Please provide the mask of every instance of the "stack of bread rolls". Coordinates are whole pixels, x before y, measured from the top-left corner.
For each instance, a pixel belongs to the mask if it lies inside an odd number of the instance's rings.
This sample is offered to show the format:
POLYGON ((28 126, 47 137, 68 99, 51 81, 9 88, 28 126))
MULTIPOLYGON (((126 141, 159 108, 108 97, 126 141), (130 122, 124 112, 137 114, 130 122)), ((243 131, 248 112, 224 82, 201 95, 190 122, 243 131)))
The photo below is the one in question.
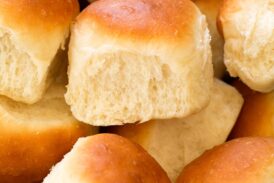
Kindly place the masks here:
POLYGON ((119 127, 111 127, 107 132, 113 132, 128 138, 136 142, 146 149, 161 165, 166 171, 172 181, 175 181, 183 167, 196 158, 201 155, 204 151, 224 142, 225 142, 236 120, 242 106, 243 100, 240 94, 232 87, 218 80, 216 80, 212 89, 213 96, 211 98, 211 102, 205 109, 198 113, 182 119, 156 120, 142 124, 126 125, 119 127))
POLYGON ((0 183, 31 183, 35 182, 56 183, 107 183, 111 182, 178 183, 270 183, 274 181, 274 102, 274 17, 273 0, 95 0, 31 0, 0 0, 0 183))
POLYGON ((74 20, 79 11, 79 6, 77 0, 35 0, 31 1, 25 0, 10 0, 12 1, 0 0, 0 7, 0 112, 0 183, 30 183, 40 181, 48 174, 51 167, 56 163, 61 160, 64 154, 70 151, 70 150, 79 137, 87 136, 97 132, 97 128, 85 124, 80 122, 72 116, 69 106, 65 103, 64 96, 66 91, 65 86, 67 82, 66 69, 67 71, 67 50, 65 50, 68 40, 70 26, 74 20))

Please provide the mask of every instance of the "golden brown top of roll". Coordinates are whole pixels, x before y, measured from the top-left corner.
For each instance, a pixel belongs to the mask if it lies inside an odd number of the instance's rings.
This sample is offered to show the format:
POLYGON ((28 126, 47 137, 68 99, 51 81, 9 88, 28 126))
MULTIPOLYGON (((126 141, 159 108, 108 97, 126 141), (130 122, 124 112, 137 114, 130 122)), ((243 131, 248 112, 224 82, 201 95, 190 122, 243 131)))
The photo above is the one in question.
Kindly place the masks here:
POLYGON ((268 183, 274 180, 274 176, 273 172, 274 168, 274 138, 263 138, 255 137, 253 138, 243 138, 234 140, 222 145, 216 147, 211 150, 206 152, 200 157, 188 165, 183 171, 178 179, 177 183, 227 183, 268 183))
POLYGON ((64 42, 68 35, 71 22, 78 13, 79 11, 79 5, 77 0, 4 0, 0 0, 0 37, 1 35, 1 30, 7 31, 11 34, 11 38, 17 45, 17 49, 23 50, 32 56, 33 59, 37 59, 46 62, 50 62, 55 55, 58 49, 64 42))
POLYGON ((1 19, 5 20, 7 24, 19 27, 24 24, 28 24, 29 26, 33 25, 34 26, 37 22, 36 26, 41 26, 41 21, 44 25, 44 28, 48 29, 52 28, 56 28, 56 26, 61 26, 65 23, 69 23, 72 16, 76 16, 79 10, 79 6, 77 0, 40 0, 11 0, 7 1, 5 0, 1 0, 0 6, 1 14, 1 19), (49 27, 45 26, 48 25, 49 27))
POLYGON ((172 39, 185 38, 189 38, 195 34, 200 34, 194 30, 196 18, 197 20, 200 15, 200 13, 193 3, 188 0, 169 1, 163 0, 149 0, 145 1, 133 0, 119 0, 115 1, 109 0, 101 0, 93 3, 78 17, 78 21, 82 21, 86 18, 86 21, 94 22, 91 26, 99 23, 101 31, 106 31, 113 35, 118 34, 118 35, 133 36, 136 38, 146 39, 159 38, 163 38, 163 37, 172 39))
POLYGON ((70 153, 66 155, 62 161, 54 167, 52 171, 44 181, 44 183, 62 182, 73 183, 71 182, 86 183, 98 183, 121 182, 126 182, 130 183, 133 182, 156 183, 170 183, 167 175, 157 162, 140 146, 123 137, 112 134, 100 134, 93 136, 79 139, 70 153))

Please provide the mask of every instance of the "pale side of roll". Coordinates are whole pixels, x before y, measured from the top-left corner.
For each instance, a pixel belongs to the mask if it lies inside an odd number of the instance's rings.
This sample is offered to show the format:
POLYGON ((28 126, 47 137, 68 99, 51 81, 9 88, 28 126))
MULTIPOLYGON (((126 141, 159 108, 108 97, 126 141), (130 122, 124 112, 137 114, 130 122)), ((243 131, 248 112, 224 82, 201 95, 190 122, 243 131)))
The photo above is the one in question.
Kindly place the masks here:
POLYGON ((205 17, 201 13, 194 3, 188 0, 148 0, 144 1, 136 0, 100 0, 92 3, 78 16, 75 24, 72 29, 72 34, 69 49, 69 78, 68 91, 65 97, 74 115, 79 120, 94 125, 106 126, 113 125, 121 125, 126 123, 143 122, 153 119, 164 119, 178 117, 184 117, 201 110, 209 103, 211 88, 213 84, 213 69, 211 60, 210 37, 205 17))
POLYGON ((208 151, 185 167, 176 183, 246 183, 273 183, 274 179, 274 138, 252 137, 247 138, 241 138, 233 140, 221 145, 214 148, 208 151))
POLYGON ((193 0, 194 3, 198 6, 202 13, 206 16, 211 37, 212 58, 212 59, 214 70, 215 77, 220 78, 222 78, 225 74, 226 68, 224 64, 224 55, 223 51, 224 47, 224 43, 223 39, 219 33, 217 29, 217 17, 218 13, 222 0, 193 0))
POLYGON ((242 81, 252 89, 261 92, 271 92, 274 88, 274 0, 224 0, 224 1, 220 9, 218 21, 220 30, 224 37, 225 41, 224 54, 225 54, 224 61, 231 76, 236 77, 240 77, 242 81))
POLYGON ((15 102, 5 97, 0 97, 0 183, 28 183, 39 182, 46 176, 53 165, 62 159, 63 155, 68 152, 79 137, 85 136, 96 133, 97 128, 81 123, 74 118, 64 100, 65 87, 63 83, 54 83, 49 89, 44 97, 37 104, 29 105, 15 102))
POLYGON ((201 155, 204 151, 224 142, 225 141, 233 126, 241 109, 243 102, 241 95, 232 87, 216 79, 212 91, 213 95, 210 103, 207 108, 202 111, 201 112, 183 119, 159 120, 151 121, 143 124, 129 125, 108 128, 109 131, 126 137, 138 143, 142 146, 156 159, 169 175, 170 179, 174 182, 179 175, 183 167, 191 161, 201 155))
POLYGON ((79 11, 78 0, 7 0, 0 0, 0 86, 0 94, 8 97, 14 100, 30 104, 34 103, 41 99, 45 91, 50 84, 57 71, 59 66, 65 59, 64 53, 65 44, 69 34, 69 29, 73 20, 79 11))
POLYGON ((56 165, 48 176, 44 179, 43 183, 171 183, 166 173, 154 159, 140 146, 123 137, 112 134, 100 134, 84 138, 80 138, 69 153, 65 155, 64 159, 56 165))

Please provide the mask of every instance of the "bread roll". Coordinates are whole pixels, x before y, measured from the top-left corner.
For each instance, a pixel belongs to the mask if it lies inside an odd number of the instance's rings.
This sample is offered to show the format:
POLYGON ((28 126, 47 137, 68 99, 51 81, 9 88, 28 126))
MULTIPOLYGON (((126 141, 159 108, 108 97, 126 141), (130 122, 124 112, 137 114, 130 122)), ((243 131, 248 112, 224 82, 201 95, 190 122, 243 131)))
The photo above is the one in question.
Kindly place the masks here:
POLYGON ((122 137, 112 134, 101 134, 93 136, 79 139, 70 152, 65 156, 63 160, 54 167, 49 175, 44 179, 44 183, 108 183, 113 182, 122 183, 132 183, 136 182, 149 183, 170 183, 169 179, 164 171, 154 159, 140 146, 122 137))
POLYGON ((243 138, 234 140, 227 143, 214 148, 207 152, 184 168, 177 182, 178 183, 247 183, 272 183, 274 179, 274 138, 263 138, 255 137, 253 138, 243 138))
POLYGON ((46 89, 50 84, 57 69, 59 64, 65 59, 62 53, 64 49, 66 40, 69 34, 69 28, 72 21, 79 11, 78 0, 7 0, 0 0, 0 86, 0 94, 7 96, 12 99, 18 101, 31 104, 36 102, 41 99, 46 89))
POLYGON ((237 81, 234 85, 243 94, 245 101, 243 108, 240 114, 236 124, 231 134, 231 138, 243 137, 248 136, 270 136, 274 137, 274 91, 269 93, 265 93, 265 94, 257 92, 251 90, 241 82, 237 81))
POLYGON ((160 164, 167 172, 171 180, 175 181, 183 167, 188 163, 199 156, 206 150, 225 141, 235 122, 242 106, 243 100, 239 93, 232 87, 220 81, 216 80, 212 92, 214 94, 208 107, 201 112, 184 119, 160 120, 148 122, 144 124, 128 125, 107 129, 110 131, 126 137, 138 143, 146 149, 160 164))
POLYGON ((225 56, 224 60, 230 75, 234 77, 239 76, 244 83, 254 90, 262 92, 271 92, 274 88, 274 14, 274 0, 224 0, 223 4, 220 10, 219 17, 219 27, 225 39, 225 49, 224 47, 225 56))
POLYGON ((80 123, 72 116, 68 106, 66 104, 63 97, 65 90, 64 84, 56 84, 55 84, 50 87, 45 96, 38 103, 31 105, 17 103, 5 97, 0 97, 0 180, 1 183, 31 183, 35 181, 41 181, 48 173, 50 168, 56 163, 61 160, 63 155, 68 152, 79 137, 96 133, 96 128, 80 123))
POLYGON ((183 117, 199 111, 209 103, 210 97, 210 92, 213 82, 213 75, 211 59, 210 38, 205 18, 190 0, 148 0, 144 1, 136 0, 101 0, 93 2, 79 15, 73 28, 69 49, 69 59, 70 63, 68 92, 66 94, 66 100, 76 118, 81 121, 94 125, 106 126, 113 125, 121 125, 126 123, 143 122, 153 119, 163 119, 177 117, 183 117))
POLYGON ((220 5, 221 5, 222 0, 192 0, 199 8, 206 17, 207 19, 209 29, 211 36, 211 37, 212 59, 214 68, 214 73, 216 78, 222 78, 224 75, 226 70, 223 59, 224 55, 223 54, 224 43, 223 39, 219 33, 217 29, 217 17, 220 5))

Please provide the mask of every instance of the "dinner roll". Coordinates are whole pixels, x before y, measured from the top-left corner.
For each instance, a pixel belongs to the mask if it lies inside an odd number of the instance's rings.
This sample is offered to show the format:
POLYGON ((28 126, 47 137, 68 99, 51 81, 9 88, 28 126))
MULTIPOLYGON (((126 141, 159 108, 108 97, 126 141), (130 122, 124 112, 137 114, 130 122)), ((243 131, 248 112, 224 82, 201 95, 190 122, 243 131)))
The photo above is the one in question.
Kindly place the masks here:
POLYGON ((212 92, 214 94, 208 107, 199 113, 183 119, 160 120, 156 120, 142 124, 128 125, 110 128, 109 131, 126 137, 138 143, 146 149, 160 164, 167 172, 171 180, 175 181, 183 167, 191 161, 201 155, 204 151, 224 142, 231 130, 236 120, 242 106, 243 100, 239 93, 232 87, 220 81, 216 80, 212 92))
POLYGON ((12 99, 18 101, 31 104, 36 102, 41 99, 46 89, 50 85, 54 75, 58 69, 59 64, 65 59, 63 51, 65 48, 65 43, 69 33, 69 29, 71 22, 79 11, 78 0, 7 0, 0 0, 0 86, 0 94, 7 96, 12 99))
POLYGON ((144 122, 154 118, 161 119, 186 116, 198 111, 208 105, 210 98, 210 91, 213 84, 213 72, 211 60, 210 38, 205 18, 190 0, 148 0, 144 1, 136 0, 100 0, 90 4, 77 18, 76 23, 73 28, 69 49, 69 59, 70 63, 68 92, 66 94, 66 100, 76 118, 81 121, 94 125, 106 126, 137 122, 144 122))
POLYGON ((253 91, 249 89, 249 88, 239 81, 233 83, 237 88, 243 95, 245 100, 243 107, 236 124, 231 134, 231 138, 243 137, 248 136, 270 136, 274 137, 274 91, 265 94, 253 91))
POLYGON ((80 123, 74 118, 65 102, 63 97, 65 90, 64 84, 55 83, 51 86, 44 97, 38 103, 31 105, 17 103, 5 97, 0 97, 0 180, 1 183, 31 183, 35 181, 40 182, 48 173, 50 168, 56 163, 61 160, 64 154, 68 152, 79 137, 96 133, 96 128, 80 123))
POLYGON ((206 16, 211 36, 212 58, 214 69, 214 73, 216 78, 222 78, 224 75, 226 70, 223 59, 224 56, 223 53, 224 42, 223 39, 219 33, 216 26, 217 16, 222 0, 193 0, 193 1, 200 9, 206 16))
POLYGON ((234 77, 239 76, 244 83, 254 90, 262 92, 269 92, 274 89, 274 14, 273 0, 224 0, 219 13, 219 27, 225 39, 225 49, 224 47, 225 56, 224 60, 230 75, 234 77))
POLYGON ((227 143, 214 148, 207 152, 184 168, 177 182, 178 183, 248 183, 272 183, 274 179, 274 138, 264 138, 254 137, 252 138, 243 138, 234 140, 227 143))
POLYGON ((170 183, 169 179, 164 171, 154 159, 140 146, 122 137, 112 134, 101 134, 93 136, 79 139, 70 152, 65 156, 63 160, 54 167, 49 175, 44 179, 44 183, 108 183, 113 182, 122 183, 133 183, 137 182, 144 183, 170 183))

